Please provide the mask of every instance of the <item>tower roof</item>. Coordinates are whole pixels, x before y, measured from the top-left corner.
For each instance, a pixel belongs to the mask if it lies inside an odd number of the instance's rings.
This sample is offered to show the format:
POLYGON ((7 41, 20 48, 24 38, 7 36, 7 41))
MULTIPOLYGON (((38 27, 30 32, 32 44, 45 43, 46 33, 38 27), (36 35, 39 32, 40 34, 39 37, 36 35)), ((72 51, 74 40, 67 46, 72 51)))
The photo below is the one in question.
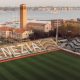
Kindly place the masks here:
POLYGON ((19 6, 26 6, 26 4, 22 4, 19 6))

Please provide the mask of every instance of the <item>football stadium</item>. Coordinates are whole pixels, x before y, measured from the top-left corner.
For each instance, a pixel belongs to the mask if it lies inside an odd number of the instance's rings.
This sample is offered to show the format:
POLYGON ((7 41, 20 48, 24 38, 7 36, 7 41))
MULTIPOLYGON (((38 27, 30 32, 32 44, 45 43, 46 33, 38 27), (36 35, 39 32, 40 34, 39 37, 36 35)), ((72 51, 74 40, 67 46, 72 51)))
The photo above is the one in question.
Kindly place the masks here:
POLYGON ((55 40, 52 36, 52 38, 44 38, 36 40, 23 41, 21 40, 28 39, 29 34, 32 32, 32 28, 33 30, 35 29, 40 30, 45 32, 49 32, 52 29, 50 23, 45 24, 43 23, 39 23, 39 21, 35 23, 31 23, 30 21, 29 25, 26 20, 27 16, 26 14, 27 10, 26 9, 26 5, 24 4, 23 3, 20 7, 20 25, 19 29, 16 29, 7 27, 1 28, 0 33, 1 31, 1 36, 0 36, 3 43, 0 44, 0 80, 79 80, 80 78, 80 43, 80 39, 76 38, 70 41, 67 40, 65 41, 61 39, 62 41, 59 42, 59 46, 58 43, 58 30, 57 28, 56 35, 56 42, 55 40), (12 42, 9 44, 10 43, 5 44, 4 42, 8 39, 11 40, 6 42, 12 42), (28 30, 28 26, 29 26, 31 30, 29 31, 27 31, 28 30), (3 36, 3 32, 5 33, 3 36), (27 28, 27 30, 25 29, 27 28), (13 42, 14 41, 16 42, 13 42), (19 42, 20 41, 22 42, 19 42))
POLYGON ((30 46, 25 46, 22 48, 22 52, 20 49, 20 45, 16 47, 16 50, 12 47, 15 52, 15 55, 13 55, 13 53, 10 48, 11 47, 7 48, 1 48, 0 51, 1 49, 3 53, 0 56, 0 80, 75 80, 80 78, 80 56, 76 54, 73 54, 69 52, 59 49, 56 44, 53 40, 54 39, 50 38, 48 39, 44 39, 33 41, 28 42, 26 43, 30 46), (9 49, 12 53, 10 55, 10 52, 8 51, 9 49), (29 50, 33 50, 32 52, 29 50), (31 44, 34 43, 33 45, 31 44), (19 54, 20 53, 22 54, 19 54))

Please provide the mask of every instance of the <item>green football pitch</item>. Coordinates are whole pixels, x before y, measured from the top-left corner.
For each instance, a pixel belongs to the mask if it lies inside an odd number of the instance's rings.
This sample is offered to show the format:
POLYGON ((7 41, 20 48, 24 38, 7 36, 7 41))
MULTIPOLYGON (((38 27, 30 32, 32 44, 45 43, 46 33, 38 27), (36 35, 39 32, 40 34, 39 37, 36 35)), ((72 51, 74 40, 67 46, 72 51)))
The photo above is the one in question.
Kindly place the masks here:
POLYGON ((51 52, 48 54, 43 54, 32 57, 21 59, 17 60, 4 63, 1 63, 0 66, 0 80, 80 80, 80 57, 72 55, 67 54, 67 52, 61 51, 54 51, 56 52, 51 52))

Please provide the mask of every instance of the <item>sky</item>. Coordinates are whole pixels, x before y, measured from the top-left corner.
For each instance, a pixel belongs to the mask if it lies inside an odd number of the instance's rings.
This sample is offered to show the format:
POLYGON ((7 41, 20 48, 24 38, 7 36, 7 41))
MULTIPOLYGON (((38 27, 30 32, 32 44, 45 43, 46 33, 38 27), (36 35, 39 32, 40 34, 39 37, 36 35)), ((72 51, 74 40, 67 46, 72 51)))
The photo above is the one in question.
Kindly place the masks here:
POLYGON ((9 6, 18 6, 23 3, 27 4, 29 6, 80 6, 80 0, 0 0, 0 6, 4 7, 9 6))

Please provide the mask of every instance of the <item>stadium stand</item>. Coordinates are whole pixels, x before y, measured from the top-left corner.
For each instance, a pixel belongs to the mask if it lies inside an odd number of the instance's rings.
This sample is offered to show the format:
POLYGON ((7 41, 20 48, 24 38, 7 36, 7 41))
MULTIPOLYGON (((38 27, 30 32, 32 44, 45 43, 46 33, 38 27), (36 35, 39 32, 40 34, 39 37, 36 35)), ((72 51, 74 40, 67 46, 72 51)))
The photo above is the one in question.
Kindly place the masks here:
POLYGON ((27 56, 35 54, 33 55, 37 54, 41 54, 39 53, 43 54, 45 52, 54 51, 59 50, 59 49, 55 42, 52 38, 45 38, 47 39, 42 39, 31 41, 29 41, 22 43, 14 45, 10 46, 12 45, 6 47, 0 48, 0 60, 4 60, 11 59, 12 57, 12 59, 16 57, 17 58, 23 56, 27 56))
POLYGON ((46 50, 50 50, 55 49, 53 50, 57 49, 57 45, 56 44, 53 40, 52 38, 47 38, 49 39, 40 40, 40 44, 42 44, 45 48, 46 50))
POLYGON ((69 41, 68 39, 67 42, 62 43, 60 46, 69 50, 71 50, 75 52, 80 52, 80 38, 75 38, 69 41))

